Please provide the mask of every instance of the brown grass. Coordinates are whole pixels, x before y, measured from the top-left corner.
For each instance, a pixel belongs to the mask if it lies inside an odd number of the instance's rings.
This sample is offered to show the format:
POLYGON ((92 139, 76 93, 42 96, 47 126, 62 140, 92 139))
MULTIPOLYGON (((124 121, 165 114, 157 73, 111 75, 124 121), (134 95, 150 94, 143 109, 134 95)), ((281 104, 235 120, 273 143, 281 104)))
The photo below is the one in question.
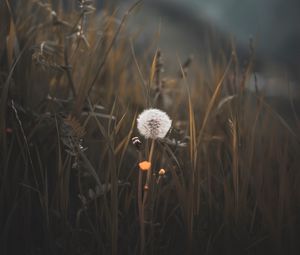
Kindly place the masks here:
POLYGON ((138 4, 132 6, 119 23, 114 13, 87 13, 91 8, 87 1, 83 8, 66 12, 61 8, 53 11, 53 6, 37 0, 26 0, 11 7, 8 0, 1 3, 1 27, 0 119, 1 164, 0 171, 0 254, 140 254, 141 250, 146 254, 281 254, 299 254, 300 177, 299 172, 300 159, 299 132, 297 120, 289 121, 277 112, 263 95, 247 91, 245 85, 253 64, 250 56, 246 68, 240 68, 235 56, 222 51, 218 59, 209 58, 205 67, 195 62, 186 64, 178 58, 178 73, 170 76, 160 72, 163 64, 159 47, 145 49, 151 55, 139 56, 135 54, 134 37, 128 38, 124 29, 128 17, 133 14, 138 4), (150 221, 145 222, 144 235, 140 236, 140 214, 138 191, 146 180, 146 176, 139 175, 138 162, 148 157, 150 144, 141 137, 143 148, 139 155, 134 145, 130 143, 132 137, 138 135, 135 124, 137 113, 150 106, 167 111, 173 120, 173 128, 166 138, 156 142, 151 159, 153 176, 148 176, 150 221), (158 171, 163 167, 167 173, 158 180, 158 171))

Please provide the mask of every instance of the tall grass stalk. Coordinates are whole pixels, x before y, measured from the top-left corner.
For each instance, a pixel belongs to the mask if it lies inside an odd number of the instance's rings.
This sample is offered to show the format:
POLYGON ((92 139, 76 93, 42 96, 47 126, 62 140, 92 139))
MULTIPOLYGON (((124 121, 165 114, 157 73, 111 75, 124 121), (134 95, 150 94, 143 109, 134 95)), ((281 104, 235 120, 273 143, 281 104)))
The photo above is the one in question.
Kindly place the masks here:
POLYGON ((80 1, 81 5, 69 0, 70 8, 65 9, 56 1, 29 0, 25 1, 1 1, 1 15, 0 60, 0 254, 191 254, 299 254, 300 194, 300 175, 298 170, 300 163, 299 124, 299 101, 296 97, 293 102, 280 98, 268 97, 258 90, 248 90, 256 59, 250 55, 245 67, 234 52, 211 34, 207 34, 208 48, 199 59, 195 56, 191 66, 178 60, 179 73, 173 68, 155 36, 149 39, 149 46, 137 44, 138 34, 130 34, 135 25, 130 21, 142 1, 137 2, 124 13, 107 10, 95 12, 91 1, 80 1), (172 120, 172 128, 165 137, 157 140, 146 139, 145 148, 137 154, 136 149, 130 142, 132 137, 137 135, 136 120, 138 111, 155 106, 169 113, 172 120), (137 171, 137 164, 145 159, 152 163, 148 172, 137 171), (164 168, 166 174, 156 177, 160 168, 164 168))

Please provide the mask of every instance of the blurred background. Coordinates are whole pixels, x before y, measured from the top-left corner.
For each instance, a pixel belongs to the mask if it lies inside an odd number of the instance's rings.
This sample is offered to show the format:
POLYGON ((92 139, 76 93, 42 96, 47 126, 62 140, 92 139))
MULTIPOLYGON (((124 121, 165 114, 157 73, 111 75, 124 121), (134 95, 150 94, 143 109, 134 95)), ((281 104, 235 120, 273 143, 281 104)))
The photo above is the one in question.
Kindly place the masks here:
MULTIPOLYGON (((254 69, 257 73, 257 84, 267 95, 288 96, 288 86, 294 96, 300 94, 295 85, 299 83, 300 59, 300 2, 293 0, 268 0, 264 1, 254 0, 246 0, 242 1, 234 0, 144 0, 140 7, 130 19, 129 29, 140 32, 139 36, 136 41, 138 48, 144 49, 146 45, 153 42, 153 38, 157 38, 157 46, 161 48, 168 62, 177 65, 177 53, 182 59, 191 54, 198 60, 207 65, 207 52, 218 55, 221 47, 228 52, 235 46, 241 64, 248 57, 250 48, 254 47, 255 57, 254 69)), ((109 1, 113 9, 118 5, 118 12, 121 16, 136 1, 109 1)), ((99 1, 99 7, 103 6, 103 1, 99 1)))

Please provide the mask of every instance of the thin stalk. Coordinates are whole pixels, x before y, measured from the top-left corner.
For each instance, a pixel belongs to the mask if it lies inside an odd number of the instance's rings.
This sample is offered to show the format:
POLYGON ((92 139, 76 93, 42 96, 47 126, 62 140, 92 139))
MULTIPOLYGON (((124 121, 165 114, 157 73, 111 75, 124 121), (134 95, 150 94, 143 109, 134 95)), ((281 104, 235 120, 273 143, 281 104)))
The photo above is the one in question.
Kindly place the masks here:
MULTIPOLYGON (((145 234, 144 215, 144 210, 142 193, 143 179, 143 171, 139 169, 138 188, 138 209, 139 213, 140 231, 140 239, 141 237, 140 244, 140 254, 143 254, 144 250, 145 242, 145 234)), ((138 152, 139 162, 141 162, 142 158, 142 156, 141 151, 138 152)))
POLYGON ((140 228, 140 236, 141 240, 140 249, 140 254, 143 254, 145 243, 145 234, 144 217, 144 208, 142 198, 142 175, 143 173, 140 169, 139 171, 138 189, 138 208, 139 212, 140 228))
MULTIPOLYGON (((143 240, 141 240, 141 245, 143 245, 143 247, 141 247, 141 254, 143 254, 142 251, 143 253, 145 242, 145 209, 147 209, 149 205, 149 203, 147 203, 148 199, 148 195, 149 187, 151 176, 151 166, 150 168, 147 172, 147 177, 145 187, 148 187, 144 189, 144 193, 141 210, 142 210, 141 214, 142 218, 141 221, 141 238, 143 238, 143 240)), ((152 162, 153 153, 154 149, 155 140, 153 139, 152 138, 151 145, 148 160, 150 162, 152 162)), ((146 215, 147 221, 149 221, 149 214, 146 215)), ((141 187, 140 184, 139 187, 141 187)))
MULTIPOLYGON (((151 164, 153 155, 155 141, 156 140, 152 139, 150 150, 148 162, 149 161, 151 164)), ((151 171, 152 173, 151 169, 153 167, 150 167, 150 168, 147 172, 147 176, 146 185, 149 185, 150 180, 151 176, 151 171)))
MULTIPOLYGON (((143 208, 145 205, 147 200, 148 194, 149 183, 150 183, 151 176, 152 170, 151 172, 152 167, 152 165, 149 170, 147 172, 147 177, 145 186, 148 187, 147 190, 146 188, 144 192, 143 203, 143 208)), ((149 154, 148 161, 151 163, 153 155, 154 147, 154 138, 151 143, 150 151, 149 154)))

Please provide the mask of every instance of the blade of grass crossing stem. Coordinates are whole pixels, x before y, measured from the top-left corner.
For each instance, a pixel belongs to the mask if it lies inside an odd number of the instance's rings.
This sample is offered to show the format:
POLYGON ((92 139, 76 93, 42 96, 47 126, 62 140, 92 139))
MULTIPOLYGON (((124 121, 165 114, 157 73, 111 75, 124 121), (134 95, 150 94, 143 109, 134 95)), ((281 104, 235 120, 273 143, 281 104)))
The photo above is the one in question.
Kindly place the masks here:
POLYGON ((239 165, 238 158, 238 138, 237 121, 236 119, 232 119, 231 121, 230 119, 230 126, 232 138, 232 166, 233 178, 233 182, 235 201, 235 219, 238 220, 239 208, 239 172, 238 167, 239 169, 238 163, 239 165))
POLYGON ((191 177, 189 181, 187 193, 189 198, 187 201, 186 213, 187 229, 188 234, 187 241, 187 245, 188 253, 191 251, 193 235, 193 217, 194 209, 200 207, 200 201, 199 197, 200 193, 198 192, 200 184, 198 185, 196 194, 194 193, 195 187, 196 167, 197 147, 196 143, 195 124, 194 114, 192 104, 190 90, 189 86, 187 83, 185 74, 180 60, 177 55, 178 62, 187 91, 188 95, 189 118, 189 124, 190 146, 190 162, 192 174, 190 174, 191 177), (196 200, 196 208, 194 205, 196 200))
POLYGON ((158 49, 157 49, 153 58, 153 60, 151 66, 150 72, 149 83, 149 90, 152 86, 152 85, 154 78, 156 70, 156 66, 157 58, 158 49))
POLYGON ((136 68, 137 68, 140 80, 141 80, 142 88, 144 99, 145 103, 148 99, 147 94, 147 85, 146 83, 142 72, 137 61, 135 51, 134 49, 132 40, 130 40, 131 51, 132 55, 136 68))
POLYGON ((113 137, 115 134, 115 129, 112 130, 112 134, 110 134, 111 127, 112 121, 112 117, 114 113, 116 107, 116 103, 117 99, 116 97, 111 108, 109 120, 108 124, 108 128, 107 133, 111 135, 109 136, 113 137))
POLYGON ((196 134, 195 121, 195 117, 192 102, 190 90, 189 85, 188 85, 186 80, 186 76, 183 69, 182 65, 178 57, 178 61, 184 82, 186 86, 188 97, 189 118, 189 125, 190 145, 190 149, 189 147, 190 153, 190 159, 193 172, 194 172, 196 168, 197 154, 196 134))
POLYGON ((118 171, 119 172, 123 162, 124 158, 124 156, 128 147, 135 124, 136 120, 137 113, 135 113, 135 115, 133 119, 131 127, 127 137, 125 138, 124 143, 123 149, 121 155, 119 162, 118 171))
POLYGON ((210 100, 207 108, 205 114, 202 124, 199 134, 197 138, 197 146, 199 145, 203 136, 208 120, 209 117, 218 96, 219 96, 223 83, 230 68, 232 61, 232 55, 223 74, 215 89, 215 90, 210 100))

